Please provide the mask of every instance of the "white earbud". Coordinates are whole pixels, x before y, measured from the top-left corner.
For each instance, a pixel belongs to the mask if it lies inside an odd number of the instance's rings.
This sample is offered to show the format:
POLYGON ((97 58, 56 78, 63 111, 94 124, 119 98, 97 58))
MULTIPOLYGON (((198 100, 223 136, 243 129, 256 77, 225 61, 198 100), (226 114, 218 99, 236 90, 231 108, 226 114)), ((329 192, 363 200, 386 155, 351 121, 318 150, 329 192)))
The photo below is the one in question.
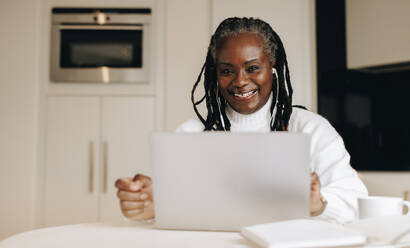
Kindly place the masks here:
POLYGON ((219 97, 219 85, 217 81, 217 87, 216 96, 218 107, 218 108, 220 115, 221 123, 223 127, 224 131, 226 131, 224 120, 221 112, 221 105, 219 97))
POLYGON ((275 74, 276 78, 278 78, 278 76, 276 68, 272 68, 272 73, 275 74))
MULTIPOLYGON (((275 74, 277 84, 276 82, 276 101, 275 106, 277 105, 278 101, 279 88, 278 79, 279 81, 278 74, 276 68, 273 67, 272 69, 272 73, 275 74)), ((274 120, 274 111, 272 111, 271 122, 274 120)))

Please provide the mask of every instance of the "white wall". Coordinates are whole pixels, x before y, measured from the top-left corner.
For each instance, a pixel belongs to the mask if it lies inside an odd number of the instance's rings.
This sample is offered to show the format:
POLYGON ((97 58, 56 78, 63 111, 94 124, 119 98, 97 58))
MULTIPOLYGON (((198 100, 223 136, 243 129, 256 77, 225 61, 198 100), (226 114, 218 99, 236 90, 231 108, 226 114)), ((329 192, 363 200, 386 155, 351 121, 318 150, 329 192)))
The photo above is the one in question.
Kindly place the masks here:
POLYGON ((408 172, 360 172, 360 175, 369 192, 369 195, 382 195, 386 196, 403 197, 410 201, 410 173, 408 172))
POLYGON ((35 170, 37 135, 37 120, 38 83, 37 79, 38 65, 37 61, 38 51, 38 15, 38 0, 0 0, 0 7, 0 199, 0 240, 10 234, 29 229, 32 215, 32 201, 34 185, 33 177, 35 170))
POLYGON ((347 55, 347 68, 354 68, 400 62, 410 61, 410 34, 409 30, 410 24, 410 1, 406 0, 346 0, 346 21, 347 55))
POLYGON ((168 0, 166 3, 166 58, 165 95, 165 126, 166 130, 171 131, 175 130, 181 123, 189 119, 196 118, 190 98, 192 87, 195 82, 205 60, 208 45, 210 37, 210 0, 168 0))

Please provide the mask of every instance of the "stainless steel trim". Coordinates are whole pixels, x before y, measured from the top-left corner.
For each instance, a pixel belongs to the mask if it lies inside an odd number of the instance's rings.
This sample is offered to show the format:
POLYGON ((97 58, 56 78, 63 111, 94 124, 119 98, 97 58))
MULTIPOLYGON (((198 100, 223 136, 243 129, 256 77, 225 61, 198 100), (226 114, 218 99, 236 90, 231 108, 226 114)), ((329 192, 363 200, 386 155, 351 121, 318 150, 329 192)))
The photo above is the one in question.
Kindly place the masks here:
MULTIPOLYGON (((143 25, 150 24, 152 21, 151 14, 123 14, 105 13, 106 20, 104 24, 145 24, 143 25)), ((98 13, 94 13, 80 14, 52 14, 52 24, 58 23, 75 24, 81 24, 79 23, 87 24, 98 23, 98 13)))
POLYGON ((143 30, 143 27, 139 25, 137 26, 114 25, 61 25, 61 24, 57 27, 61 30, 69 30, 73 29, 78 30, 143 30))
POLYGON ((94 143, 92 140, 89 145, 89 192, 92 193, 93 193, 94 189, 94 143))
POLYGON ((103 193, 107 193, 108 191, 107 181, 108 173, 108 142, 106 141, 104 141, 104 154, 103 173, 104 171, 103 180, 103 193))
POLYGON ((55 82, 64 82, 71 83, 75 82, 82 83, 90 82, 101 83, 123 83, 145 85, 149 85, 149 74, 147 70, 141 69, 127 69, 117 68, 101 67, 99 68, 90 68, 68 69, 63 69, 59 68, 55 69, 51 74, 51 80, 55 82), (106 77, 109 80, 105 80, 106 77))

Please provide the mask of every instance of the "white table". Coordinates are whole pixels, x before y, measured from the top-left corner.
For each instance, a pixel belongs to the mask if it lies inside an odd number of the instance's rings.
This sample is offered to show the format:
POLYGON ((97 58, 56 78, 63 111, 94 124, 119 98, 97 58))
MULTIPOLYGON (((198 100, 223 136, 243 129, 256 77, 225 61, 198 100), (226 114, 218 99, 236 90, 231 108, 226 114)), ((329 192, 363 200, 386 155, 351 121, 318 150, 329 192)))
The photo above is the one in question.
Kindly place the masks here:
POLYGON ((95 223, 72 225, 54 227, 39 229, 18 234, 10 237, 0 242, 0 248, 23 248, 30 247, 53 248, 87 248, 91 247, 106 248, 110 247, 133 248, 140 248, 147 247, 151 248, 178 247, 216 247, 257 248, 238 233, 234 232, 218 232, 184 231, 163 230, 155 229, 152 224, 148 224, 124 221, 119 223, 95 223))
MULTIPOLYGON (((154 228, 153 224, 147 224, 136 222, 125 221, 116 223, 93 223, 62 226, 38 229, 14 235, 0 242, 0 248, 24 248, 28 247, 43 248, 110 248, 114 247, 127 248, 178 248, 185 247, 206 248, 210 247, 215 248, 260 248, 245 239, 237 232, 224 232, 190 231, 162 230, 154 228)), ((377 248, 393 248, 394 246, 377 246, 377 248)), ((374 248, 374 246, 364 246, 361 248, 374 248)), ((395 246, 397 247, 409 247, 407 246, 395 246)))

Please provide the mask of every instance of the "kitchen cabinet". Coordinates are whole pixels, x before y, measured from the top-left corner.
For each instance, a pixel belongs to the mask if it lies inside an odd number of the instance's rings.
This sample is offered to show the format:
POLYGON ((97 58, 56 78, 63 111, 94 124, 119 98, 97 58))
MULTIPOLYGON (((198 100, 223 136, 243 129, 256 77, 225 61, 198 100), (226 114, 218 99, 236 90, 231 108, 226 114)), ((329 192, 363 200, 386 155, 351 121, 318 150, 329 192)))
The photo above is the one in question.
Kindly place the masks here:
MULTIPOLYGON (((132 98, 104 97, 102 100, 102 143, 105 147, 103 163, 107 169, 106 174, 107 180, 106 189, 102 188, 103 193, 100 199, 100 220, 105 221, 115 220, 122 217, 119 207, 119 202, 116 196, 116 189, 113 182, 120 177, 131 176, 137 173, 141 173, 150 175, 149 148, 149 138, 151 133, 154 129, 154 98, 132 98)), ((105 175, 102 170, 101 175, 105 175)))
POLYGON ((155 125, 154 97, 81 97, 59 96, 57 97, 48 97, 47 112, 45 175, 44 224, 48 226, 88 222, 117 220, 122 218, 116 194, 114 183, 117 178, 141 173, 150 174, 149 165, 149 137, 155 125))

